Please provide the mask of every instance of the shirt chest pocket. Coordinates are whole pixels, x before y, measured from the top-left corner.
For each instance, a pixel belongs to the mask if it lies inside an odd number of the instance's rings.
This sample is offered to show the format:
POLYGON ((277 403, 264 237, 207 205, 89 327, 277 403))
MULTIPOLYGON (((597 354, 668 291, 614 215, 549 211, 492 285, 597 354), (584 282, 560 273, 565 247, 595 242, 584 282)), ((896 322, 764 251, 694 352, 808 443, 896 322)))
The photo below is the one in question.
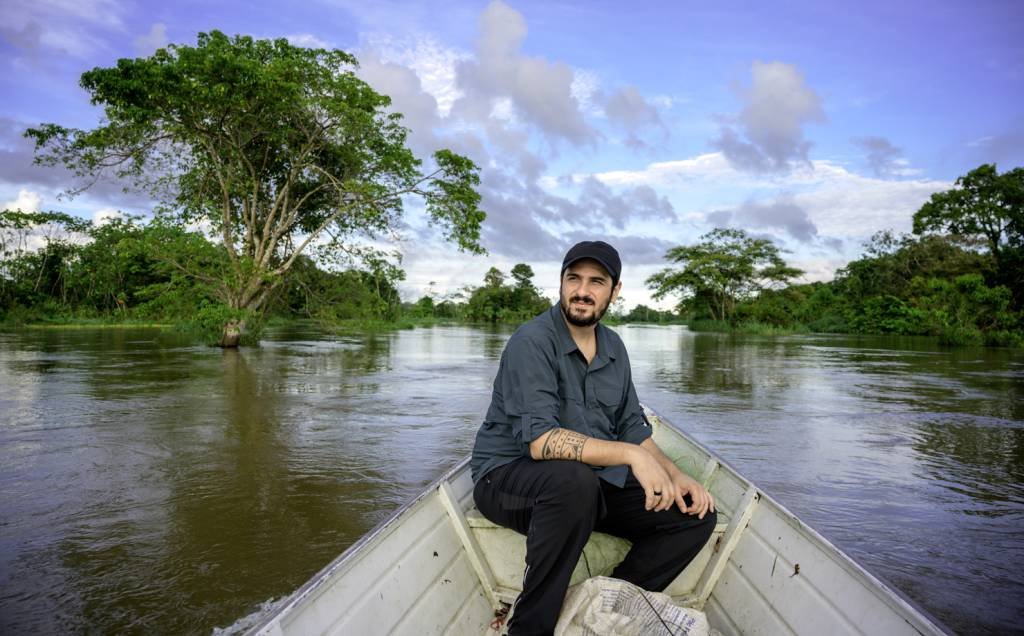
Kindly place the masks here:
POLYGON ((617 416, 623 397, 623 390, 614 379, 595 377, 593 386, 594 394, 594 406, 601 411, 613 437, 618 433, 617 416))

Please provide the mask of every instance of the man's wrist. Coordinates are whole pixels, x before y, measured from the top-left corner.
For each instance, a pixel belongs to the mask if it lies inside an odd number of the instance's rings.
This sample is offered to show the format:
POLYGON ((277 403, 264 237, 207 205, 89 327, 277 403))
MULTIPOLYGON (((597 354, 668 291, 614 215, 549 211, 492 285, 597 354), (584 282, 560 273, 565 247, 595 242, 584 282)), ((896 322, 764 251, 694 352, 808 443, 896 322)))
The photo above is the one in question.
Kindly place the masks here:
POLYGON ((631 466, 635 466, 635 464, 643 459, 643 455, 650 455, 645 449, 638 445, 627 442, 621 442, 625 445, 626 463, 631 466))

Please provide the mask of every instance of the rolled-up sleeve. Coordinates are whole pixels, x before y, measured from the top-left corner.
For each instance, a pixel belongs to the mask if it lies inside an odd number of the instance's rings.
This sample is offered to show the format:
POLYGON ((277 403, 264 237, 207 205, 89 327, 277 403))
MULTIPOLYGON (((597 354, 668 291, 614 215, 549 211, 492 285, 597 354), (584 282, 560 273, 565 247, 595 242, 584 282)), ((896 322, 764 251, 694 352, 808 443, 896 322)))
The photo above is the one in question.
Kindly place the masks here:
POLYGON ((557 372, 558 366, 557 353, 552 343, 545 344, 528 337, 515 337, 509 341, 504 354, 504 369, 500 376, 500 389, 504 404, 504 410, 515 441, 521 445, 523 454, 528 454, 530 443, 549 430, 558 427, 559 401, 557 372))
POLYGON ((641 443, 652 435, 652 430, 644 417, 631 376, 630 365, 626 359, 625 370, 626 397, 619 417, 618 428, 619 433, 618 437, 620 441, 637 444, 641 443))

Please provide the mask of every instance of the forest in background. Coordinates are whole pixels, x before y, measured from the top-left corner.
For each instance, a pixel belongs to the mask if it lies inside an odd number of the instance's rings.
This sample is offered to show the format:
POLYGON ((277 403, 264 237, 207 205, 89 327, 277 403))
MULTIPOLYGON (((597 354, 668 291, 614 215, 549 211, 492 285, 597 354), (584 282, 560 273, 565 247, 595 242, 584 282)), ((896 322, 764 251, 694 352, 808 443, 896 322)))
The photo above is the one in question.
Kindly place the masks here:
MULTIPOLYGON (((617 303, 607 316, 610 323, 655 323, 688 322, 692 329, 735 330, 759 333, 815 332, 938 336, 946 344, 1024 346, 1024 316, 1010 287, 992 282, 999 277, 996 259, 976 240, 946 235, 898 235, 882 231, 867 244, 864 255, 838 271, 831 282, 766 286, 735 300, 725 318, 713 314, 706 289, 684 297, 673 312, 639 305, 627 311, 617 303)), ((5 325, 90 323, 171 324, 212 339, 231 310, 220 303, 208 283, 182 272, 175 263, 186 261, 217 266, 218 247, 199 233, 132 218, 113 218, 99 225, 64 214, 5 211, 0 214, 0 321, 5 325), (174 259, 161 258, 170 250, 177 252, 174 259)), ((541 312, 556 299, 544 297, 534 285, 532 267, 518 263, 508 275, 492 266, 479 286, 470 286, 446 295, 429 292, 416 301, 403 303, 397 290, 405 271, 385 259, 371 259, 361 267, 328 272, 309 258, 301 258, 288 282, 277 289, 258 322, 311 319, 329 325, 350 325, 356 328, 389 328, 439 322, 519 324, 541 312)))

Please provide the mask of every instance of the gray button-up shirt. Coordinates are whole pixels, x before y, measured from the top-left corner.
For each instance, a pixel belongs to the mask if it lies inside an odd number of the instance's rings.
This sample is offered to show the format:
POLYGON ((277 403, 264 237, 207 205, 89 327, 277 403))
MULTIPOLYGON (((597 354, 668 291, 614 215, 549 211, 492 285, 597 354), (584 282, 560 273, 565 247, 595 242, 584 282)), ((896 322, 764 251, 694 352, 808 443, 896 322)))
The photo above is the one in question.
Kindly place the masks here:
MULTIPOLYGON (((549 310, 520 327, 506 344, 494 382, 491 404, 477 436, 471 459, 472 476, 475 482, 495 468, 529 454, 529 444, 548 430, 558 427, 571 429, 594 438, 640 444, 652 434, 645 420, 631 377, 630 365, 623 343, 617 334, 599 323, 596 327, 597 353, 589 365, 573 339, 564 321, 560 306, 556 304, 549 310)), ((621 487, 625 481, 628 467, 621 465, 609 467, 593 467, 600 477, 621 487)))

